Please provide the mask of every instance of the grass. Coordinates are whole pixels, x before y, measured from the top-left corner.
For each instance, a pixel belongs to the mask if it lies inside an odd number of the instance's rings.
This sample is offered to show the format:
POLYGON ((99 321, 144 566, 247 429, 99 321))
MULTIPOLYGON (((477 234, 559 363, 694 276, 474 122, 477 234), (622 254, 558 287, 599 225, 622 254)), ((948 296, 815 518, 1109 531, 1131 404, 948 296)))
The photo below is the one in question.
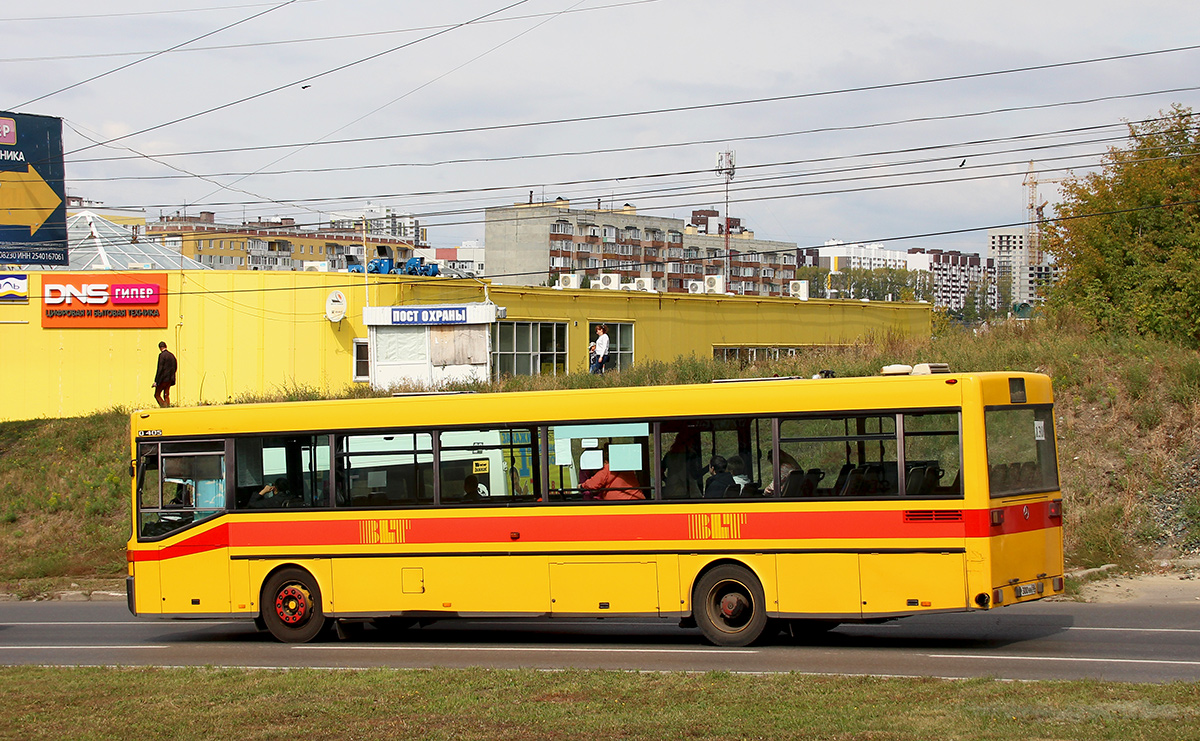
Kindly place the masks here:
MULTIPOLYGON (((678 358, 672 362, 648 361, 619 373, 504 378, 498 382, 447 384, 440 389, 495 392, 709 382, 720 377, 809 376, 828 368, 840 376, 874 375, 888 363, 947 362, 954 371, 1013 370, 1045 372, 1054 379, 1067 557, 1070 565, 1088 567, 1114 562, 1129 570, 1179 549, 1200 549, 1200 501, 1194 496, 1165 508, 1154 500, 1159 493, 1179 490, 1172 478, 1200 455, 1200 358, 1194 350, 1143 338, 1102 333, 1064 313, 1052 317, 973 331, 938 322, 934 338, 911 339, 893 335, 874 336, 852 346, 811 349, 791 358, 740 366, 708 358, 678 358)), ((48 580, 113 579, 124 574, 124 543, 128 535, 128 423, 126 411, 116 409, 89 417, 0 423, 0 590, 27 594, 48 580)), ((286 383, 269 393, 237 397, 234 402, 305 400, 321 397, 315 389, 286 383)), ((422 391, 415 385, 380 391, 356 384, 345 389, 343 397, 382 396, 395 391, 422 391)))
POLYGON ((0 739, 237 739, 243 741, 289 737, 316 739, 420 738, 425 739, 690 739, 855 739, 886 740, 1057 738, 1086 739, 1200 739, 1200 684, 1139 685, 1087 682, 1014 683, 997 681, 765 675, 504 670, 377 670, 334 672, 320 670, 156 669, 14 667, 0 670, 0 739))

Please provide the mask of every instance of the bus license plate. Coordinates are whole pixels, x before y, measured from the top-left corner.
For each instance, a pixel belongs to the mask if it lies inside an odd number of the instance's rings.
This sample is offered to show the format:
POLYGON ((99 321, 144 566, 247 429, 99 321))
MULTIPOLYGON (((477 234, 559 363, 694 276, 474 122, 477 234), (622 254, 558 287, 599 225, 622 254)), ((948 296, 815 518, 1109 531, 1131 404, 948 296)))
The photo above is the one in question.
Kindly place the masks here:
POLYGON ((1035 595, 1037 591, 1035 584, 1022 584, 1016 586, 1015 590, 1017 598, 1022 598, 1035 595))

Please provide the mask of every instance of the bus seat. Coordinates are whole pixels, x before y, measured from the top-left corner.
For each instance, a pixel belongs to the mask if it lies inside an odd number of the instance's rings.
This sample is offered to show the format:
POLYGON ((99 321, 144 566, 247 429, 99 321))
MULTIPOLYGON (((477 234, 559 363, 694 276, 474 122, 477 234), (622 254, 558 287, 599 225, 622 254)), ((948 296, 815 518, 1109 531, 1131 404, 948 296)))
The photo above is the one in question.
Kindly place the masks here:
POLYGON ((945 473, 937 464, 925 467, 922 484, 919 492, 919 496, 926 497, 931 496, 935 487, 945 473))
POLYGON ((800 496, 807 497, 816 496, 819 483, 825 476, 824 472, 819 468, 810 468, 805 474, 801 486, 801 491, 800 496))
POLYGON ((734 484, 727 487, 724 493, 724 498, 736 498, 741 496, 742 494, 743 485, 738 484, 734 484))
POLYGON ((865 479, 865 467, 856 467, 849 472, 846 478, 844 486, 839 492, 839 496, 858 496, 863 494, 865 479))
POLYGON ((926 475, 926 468, 918 466, 910 469, 906 476, 906 488, 905 492, 906 496, 918 496, 923 488, 926 475))
POLYGON ((850 463, 844 464, 839 473, 833 488, 834 493, 840 495, 844 490, 846 481, 849 475, 855 468, 854 464, 850 463))
POLYGON ((1033 488, 1037 487, 1039 483, 1038 466, 1036 462, 1031 461, 1020 464, 1020 484, 1021 488, 1033 488))
POLYGON ((801 496, 802 483, 805 476, 804 470, 797 469, 790 472, 787 477, 783 480, 781 487, 781 496, 785 498, 801 496))

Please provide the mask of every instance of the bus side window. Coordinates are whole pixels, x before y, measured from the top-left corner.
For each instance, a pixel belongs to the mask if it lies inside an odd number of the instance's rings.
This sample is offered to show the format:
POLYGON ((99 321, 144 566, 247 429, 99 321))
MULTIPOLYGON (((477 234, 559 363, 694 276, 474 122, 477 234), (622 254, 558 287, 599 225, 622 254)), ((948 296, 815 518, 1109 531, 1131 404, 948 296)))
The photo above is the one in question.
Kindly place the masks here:
POLYGON ((904 495, 910 497, 957 497, 962 495, 961 484, 961 447, 959 429, 959 416, 957 412, 950 413, 904 414, 905 485, 904 495))
POLYGON ((348 435, 339 438, 337 444, 334 486, 339 507, 402 507, 433 504, 433 469, 432 436, 428 433, 398 433, 348 435))
POLYGON ((490 429, 445 431, 440 434, 439 471, 441 486, 441 504, 449 506, 526 502, 536 502, 540 497, 539 453, 537 431, 533 428, 500 428, 490 429))
POLYGON ((650 424, 643 422, 581 425, 558 425, 550 428, 549 435, 553 449, 551 460, 551 501, 605 502, 610 501, 639 501, 652 498, 653 489, 650 472, 650 424))
POLYGON ((780 469, 782 497, 829 497, 872 498, 896 496, 900 493, 896 416, 887 413, 786 419, 780 420, 780 469))
POLYGON ((330 507, 328 490, 330 469, 329 437, 302 435, 239 438, 235 442, 236 501, 238 509, 270 509, 330 507))

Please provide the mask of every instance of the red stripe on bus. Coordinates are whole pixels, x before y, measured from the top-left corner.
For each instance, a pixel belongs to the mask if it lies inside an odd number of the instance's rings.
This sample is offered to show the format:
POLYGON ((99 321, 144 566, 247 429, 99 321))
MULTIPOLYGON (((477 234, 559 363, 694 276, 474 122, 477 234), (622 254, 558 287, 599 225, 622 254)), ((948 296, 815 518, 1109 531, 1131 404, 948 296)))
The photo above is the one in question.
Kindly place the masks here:
POLYGON ((131 561, 163 560, 224 547, 281 549, 373 545, 512 545, 595 542, 654 543, 677 541, 716 543, 783 541, 977 538, 1061 527, 1061 518, 1050 518, 1048 501, 1003 507, 1004 523, 992 526, 991 510, 965 510, 961 521, 906 520, 904 510, 767 513, 732 511, 648 514, 597 513, 593 514, 447 517, 403 515, 424 514, 392 511, 358 519, 226 522, 156 551, 130 550, 131 561))

